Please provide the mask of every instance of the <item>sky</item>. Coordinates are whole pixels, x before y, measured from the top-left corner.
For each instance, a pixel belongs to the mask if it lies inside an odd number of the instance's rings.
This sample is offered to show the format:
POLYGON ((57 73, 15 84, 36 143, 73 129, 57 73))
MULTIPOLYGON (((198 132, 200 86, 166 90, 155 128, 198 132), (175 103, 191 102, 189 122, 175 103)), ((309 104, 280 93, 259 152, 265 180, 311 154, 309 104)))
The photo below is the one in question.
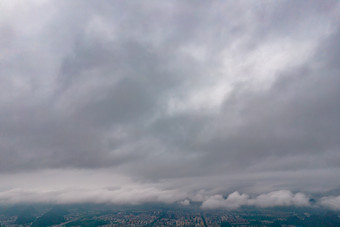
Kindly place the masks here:
POLYGON ((195 1, 145 0, 141 1, 33 0, 2 0, 0 6, 0 202, 6 204, 35 202, 59 203, 84 203, 140 204, 153 202, 186 204, 200 202, 202 209, 237 209, 243 206, 271 207, 276 206, 319 206, 340 211, 340 4, 337 0, 251 1, 195 1), (310 198, 317 198, 313 205, 310 198))

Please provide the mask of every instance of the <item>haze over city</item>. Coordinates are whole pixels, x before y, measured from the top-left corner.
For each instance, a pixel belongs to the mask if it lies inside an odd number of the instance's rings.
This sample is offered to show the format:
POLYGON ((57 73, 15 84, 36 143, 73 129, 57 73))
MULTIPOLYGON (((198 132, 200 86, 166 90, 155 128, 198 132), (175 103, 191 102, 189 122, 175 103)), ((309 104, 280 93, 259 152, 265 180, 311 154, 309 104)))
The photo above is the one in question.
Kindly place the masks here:
POLYGON ((315 207, 337 211, 340 209, 340 2, 333 0, 289 1, 167 1, 146 0, 142 1, 33 0, 29 1, 3 0, 0 6, 0 204, 40 203, 59 204, 88 203, 122 205, 140 205, 148 203, 174 204, 185 207, 196 203, 203 210, 217 209, 236 210, 245 206, 262 208, 275 207, 315 207))

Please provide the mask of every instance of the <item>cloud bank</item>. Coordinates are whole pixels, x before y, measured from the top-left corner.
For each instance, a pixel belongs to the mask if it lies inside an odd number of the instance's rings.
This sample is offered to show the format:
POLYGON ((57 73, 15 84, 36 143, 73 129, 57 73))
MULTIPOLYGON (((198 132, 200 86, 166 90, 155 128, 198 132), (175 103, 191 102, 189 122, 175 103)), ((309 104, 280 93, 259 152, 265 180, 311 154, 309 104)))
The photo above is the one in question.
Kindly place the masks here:
POLYGON ((339 73, 340 5, 336 0, 316 1, 220 1, 161 1, 149 0, 140 2, 130 1, 52 1, 36 0, 28 2, 12 0, 0 3, 0 172, 2 201, 14 202, 39 200, 39 194, 44 201, 68 202, 75 201, 106 201, 116 203, 130 203, 129 198, 135 198, 131 204, 152 201, 172 202, 189 200, 203 202, 203 207, 215 204, 219 207, 274 204, 283 205, 303 205, 307 195, 320 194, 324 197, 320 203, 332 207, 338 207, 328 200, 329 193, 340 188, 338 177, 340 173, 340 105, 339 73), (79 192, 79 197, 69 196, 73 189, 79 192), (229 194, 231 199, 219 196, 229 194), (97 176, 85 179, 85 175, 97 176), (118 187, 122 190, 107 190, 118 187), (230 194, 236 191, 242 194, 230 194))
POLYGON ((202 203, 202 208, 207 209, 237 209, 243 206, 269 207, 282 206, 310 206, 309 199, 305 194, 301 193, 293 193, 287 190, 281 190, 279 191, 275 191, 259 195, 255 198, 250 198, 250 196, 246 194, 241 194, 237 191, 232 193, 225 199, 220 195, 215 195, 211 197, 202 203))

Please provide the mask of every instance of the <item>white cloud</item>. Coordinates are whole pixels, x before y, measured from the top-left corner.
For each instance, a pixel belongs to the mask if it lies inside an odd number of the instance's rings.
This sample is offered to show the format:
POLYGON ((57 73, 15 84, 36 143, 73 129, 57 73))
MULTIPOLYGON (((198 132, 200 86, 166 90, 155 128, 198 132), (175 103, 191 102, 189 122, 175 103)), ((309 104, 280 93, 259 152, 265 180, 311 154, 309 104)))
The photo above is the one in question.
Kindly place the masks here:
POLYGON ((19 203, 28 203, 32 202, 69 204, 67 203, 85 203, 83 202, 98 203, 127 204, 138 204, 150 202, 171 203, 184 200, 186 204, 187 193, 175 189, 167 188, 160 184, 144 183, 135 182, 127 177, 115 174, 110 169, 101 170, 84 171, 78 170, 55 170, 43 171, 39 173, 33 172, 22 174, 4 175, 0 175, 0 180, 5 181, 13 179, 10 183, 3 185, 0 189, 0 203, 10 204, 19 203))
POLYGON ((186 200, 180 201, 180 203, 181 205, 186 206, 190 205, 190 201, 188 199, 184 199, 186 200))
POLYGON ((320 205, 334 210, 340 210, 340 195, 338 196, 332 196, 322 197, 319 202, 320 205))
POLYGON ((162 190, 152 187, 134 185, 133 187, 124 187, 116 189, 102 188, 91 189, 77 188, 68 188, 61 190, 38 190, 18 189, 18 188, 0 192, 0 202, 4 204, 27 203, 55 203, 59 204, 82 203, 101 203, 124 204, 138 204, 150 202, 172 203, 181 199, 182 195, 180 192, 178 197, 176 191, 170 190, 162 190))
POLYGON ((301 193, 293 193, 287 190, 278 190, 280 191, 275 191, 268 193, 262 194, 254 198, 250 198, 250 196, 246 194, 241 194, 237 191, 232 193, 225 199, 220 195, 216 195, 212 196, 202 203, 202 208, 207 209, 217 209, 221 208, 228 209, 237 209, 243 206, 271 207, 280 206, 310 206, 309 199, 305 194, 301 193))
POLYGON ((245 194, 242 194, 242 195, 238 192, 237 191, 232 193, 225 199, 220 195, 216 195, 212 196, 202 203, 202 208, 207 209, 217 209, 221 208, 232 209, 237 209, 244 205, 247 205, 249 198, 249 196, 245 194))

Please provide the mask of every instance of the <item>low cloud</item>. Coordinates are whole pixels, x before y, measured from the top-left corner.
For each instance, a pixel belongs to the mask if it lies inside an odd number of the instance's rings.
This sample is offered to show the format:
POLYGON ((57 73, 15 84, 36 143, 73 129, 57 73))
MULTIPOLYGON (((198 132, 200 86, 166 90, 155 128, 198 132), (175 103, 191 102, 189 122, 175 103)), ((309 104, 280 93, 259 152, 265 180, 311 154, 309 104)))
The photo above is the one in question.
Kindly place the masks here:
POLYGON ((186 200, 180 201, 180 204, 184 206, 186 206, 190 205, 190 202, 187 198, 186 200))
MULTIPOLYGON (((184 206, 190 205, 190 200, 198 197, 200 193, 195 194, 190 194, 176 190, 167 190, 159 188, 155 185, 137 184, 114 188, 70 188, 50 190, 29 189, 19 188, 0 191, 0 203, 5 204, 30 203, 48 203, 63 204, 86 203, 130 204, 134 205, 146 203, 166 203, 168 204, 177 202, 184 206)), ((310 206, 309 199, 304 193, 295 193, 285 190, 281 190, 259 195, 253 199, 247 194, 241 194, 237 191, 228 195, 226 199, 219 195, 209 196, 202 204, 201 208, 206 209, 238 209, 243 206, 269 207, 284 206, 310 206)), ((328 197, 322 199, 320 204, 335 209, 339 209, 340 197, 337 197, 335 202, 332 198, 328 197)))
MULTIPOLYGON (((0 202, 3 204, 32 203, 43 203, 66 204, 89 203, 127 204, 136 205, 146 203, 173 203, 182 199, 185 198, 185 195, 175 190, 161 190, 152 186, 134 185, 131 187, 125 187, 113 189, 107 188, 84 189, 82 188, 71 188, 59 190, 39 190, 17 189, 13 189, 0 192, 0 202)), ((181 201, 181 205, 188 205, 190 204, 188 200, 181 201)))
POLYGON ((228 196, 226 199, 221 195, 215 195, 209 198, 202 203, 202 208, 207 209, 237 209, 243 206, 269 207, 282 206, 308 206, 310 205, 308 196, 302 193, 295 193, 295 194, 290 191, 286 190, 281 190, 279 191, 275 191, 259 195, 255 198, 251 198, 248 194, 241 194, 237 191, 230 194, 228 196))
POLYGON ((328 208, 335 210, 340 210, 340 195, 338 196, 332 196, 322 197, 319 202, 320 205, 325 207, 328 208))

